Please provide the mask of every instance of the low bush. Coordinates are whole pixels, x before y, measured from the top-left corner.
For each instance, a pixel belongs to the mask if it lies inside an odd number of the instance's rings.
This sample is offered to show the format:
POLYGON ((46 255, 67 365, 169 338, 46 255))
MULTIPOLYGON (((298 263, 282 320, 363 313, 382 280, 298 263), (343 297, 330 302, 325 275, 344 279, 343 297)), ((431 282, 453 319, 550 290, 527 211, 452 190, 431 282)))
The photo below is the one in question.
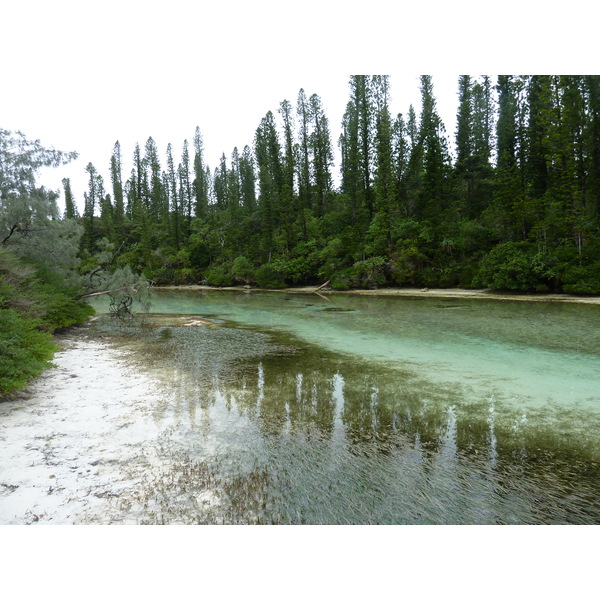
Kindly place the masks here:
POLYGON ((386 283, 386 278, 384 273, 384 269, 386 265, 386 259, 381 256, 376 256, 355 263, 352 268, 352 281, 355 286, 360 288, 375 289, 386 283))
POLYGON ((205 271, 204 276, 207 283, 209 285, 217 287, 228 287, 233 285, 234 281, 230 269, 230 264, 222 264, 214 265, 205 271))
POLYGON ((231 269, 231 273, 235 281, 239 283, 249 284, 255 280, 255 270, 254 266, 250 260, 243 256, 239 256, 234 261, 231 269))
POLYGON ((58 329, 85 322, 95 311, 87 302, 76 300, 77 291, 64 285, 62 278, 52 271, 20 257, 5 249, 0 249, 0 395, 20 390, 33 378, 50 366, 56 346, 52 341, 52 332, 58 329))
POLYGON ((566 268, 561 275, 560 279, 562 283, 562 288, 564 292, 574 294, 600 294, 600 261, 590 265, 573 265, 566 268))
POLYGON ((256 272, 256 282, 260 287, 276 289, 285 287, 284 272, 276 266, 270 263, 266 263, 259 267, 256 272))
POLYGON ((476 279, 480 285, 502 290, 527 291, 533 291, 548 288, 555 276, 549 258, 539 253, 525 243, 505 242, 494 247, 482 260, 481 267, 476 279))
POLYGON ((20 390, 33 378, 52 365, 51 360, 58 347, 51 341, 52 335, 37 328, 38 322, 22 317, 14 309, 0 309, 0 396, 12 392, 20 390))

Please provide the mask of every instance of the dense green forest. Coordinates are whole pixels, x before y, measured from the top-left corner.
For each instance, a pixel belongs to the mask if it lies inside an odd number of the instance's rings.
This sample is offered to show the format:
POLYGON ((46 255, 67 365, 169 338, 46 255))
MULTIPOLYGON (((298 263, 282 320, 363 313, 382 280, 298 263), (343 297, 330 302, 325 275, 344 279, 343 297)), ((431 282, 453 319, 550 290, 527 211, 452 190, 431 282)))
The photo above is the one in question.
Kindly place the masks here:
POLYGON ((90 294, 109 293, 115 314, 127 313, 133 297, 142 298, 149 281, 157 285, 205 283, 216 286, 251 284, 273 288, 330 281, 333 289, 374 288, 382 286, 479 287, 530 292, 537 290, 600 295, 600 76, 459 76, 456 136, 451 144, 437 110, 432 78, 422 75, 420 116, 411 105, 406 114, 391 115, 388 76, 350 76, 348 98, 338 142, 342 162, 336 167, 329 123, 320 98, 300 90, 295 105, 286 99, 261 119, 251 145, 224 155, 213 172, 205 162, 202 135, 197 127, 191 145, 185 140, 177 167, 172 146, 166 147, 166 165, 161 165, 157 145, 150 136, 143 149, 136 145, 129 177, 124 176, 119 141, 107 161, 110 186, 92 163, 87 165, 89 180, 81 216, 68 179, 64 179, 64 215, 59 214, 57 193, 35 184, 40 167, 59 166, 73 160, 77 154, 50 150, 18 133, 0 129, 0 395, 17 390, 48 366, 55 349, 51 336, 56 329, 85 321, 93 310, 81 299, 90 294))
POLYGON ((166 165, 161 165, 157 145, 150 136, 143 148, 135 146, 132 171, 125 180, 118 141, 108 161, 110 189, 94 165, 88 164, 89 183, 83 214, 78 216, 69 181, 65 180, 66 217, 83 225, 82 261, 93 263, 99 250, 115 252, 115 264, 131 266, 157 284, 186 284, 203 282, 217 286, 247 283, 270 287, 331 282, 333 289, 372 288, 380 286, 479 287, 513 290, 600 294, 600 76, 459 76, 457 83, 458 97, 456 133, 452 146, 437 111, 432 77, 420 77, 421 104, 418 118, 412 105, 406 114, 390 114, 389 77, 358 75, 349 79, 349 96, 338 141, 341 158, 339 186, 334 186, 334 147, 325 110, 318 95, 307 96, 301 88, 294 105, 286 99, 261 119, 252 144, 223 157, 213 172, 205 163, 202 135, 197 127, 191 145, 185 140, 179 162, 170 143, 166 149, 166 165))

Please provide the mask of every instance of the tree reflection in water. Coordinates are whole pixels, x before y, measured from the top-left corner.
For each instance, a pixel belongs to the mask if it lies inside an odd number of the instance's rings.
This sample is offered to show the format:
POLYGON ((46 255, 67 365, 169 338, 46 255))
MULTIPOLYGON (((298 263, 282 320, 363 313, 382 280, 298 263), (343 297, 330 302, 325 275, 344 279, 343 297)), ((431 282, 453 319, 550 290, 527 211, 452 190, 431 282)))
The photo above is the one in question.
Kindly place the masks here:
POLYGON ((139 516, 140 521, 267 523, 600 523, 600 488, 596 446, 574 436, 561 435, 560 421, 572 420, 573 414, 552 413, 552 427, 543 426, 551 416, 543 414, 524 419, 522 414, 492 398, 468 398, 461 389, 434 385, 403 369, 360 360, 271 333, 223 326, 212 328, 171 327, 169 336, 150 326, 142 334, 122 329, 113 333, 137 351, 143 362, 165 377, 165 401, 155 413, 157 421, 165 426, 161 449, 170 474, 159 487, 150 485, 138 492, 155 510, 139 516), (212 489, 213 500, 201 505, 194 499, 193 489, 201 495, 212 489), (190 498, 189 503, 170 502, 180 494, 190 498))

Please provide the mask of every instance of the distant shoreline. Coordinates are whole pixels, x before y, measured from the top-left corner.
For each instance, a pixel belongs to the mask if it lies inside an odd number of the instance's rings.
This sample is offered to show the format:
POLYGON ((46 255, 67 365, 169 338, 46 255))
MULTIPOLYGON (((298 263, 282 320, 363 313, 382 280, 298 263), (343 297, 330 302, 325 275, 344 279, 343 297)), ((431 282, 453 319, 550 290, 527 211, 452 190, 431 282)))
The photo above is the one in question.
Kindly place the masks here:
POLYGON ((516 293, 496 292, 486 289, 439 288, 434 289, 424 288, 393 288, 365 289, 355 289, 342 291, 329 289, 325 290, 319 290, 315 287, 310 286, 275 289, 237 286, 227 287, 215 287, 203 285, 171 285, 167 286, 157 286, 153 289, 175 290, 258 292, 287 293, 333 295, 390 296, 398 296, 414 298, 424 298, 429 297, 455 299, 480 299, 537 302, 547 302, 581 304, 600 305, 600 296, 577 296, 568 294, 530 293, 516 293))

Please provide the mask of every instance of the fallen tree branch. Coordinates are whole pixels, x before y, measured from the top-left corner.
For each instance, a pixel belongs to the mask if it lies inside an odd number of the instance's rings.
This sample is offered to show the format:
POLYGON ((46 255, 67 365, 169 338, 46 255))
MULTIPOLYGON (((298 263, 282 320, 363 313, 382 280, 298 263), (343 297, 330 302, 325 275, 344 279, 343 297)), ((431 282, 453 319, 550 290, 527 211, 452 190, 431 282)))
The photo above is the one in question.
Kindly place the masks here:
POLYGON ((322 289, 328 285, 330 284, 330 280, 328 280, 320 286, 314 290, 315 293, 322 289))
POLYGON ((326 296, 324 296, 317 291, 312 292, 314 293, 321 298, 327 301, 327 302, 331 302, 330 298, 329 298, 326 296))
POLYGON ((79 300, 97 296, 111 294, 113 293, 130 289, 135 293, 139 292, 140 287, 136 286, 137 287, 130 288, 130 286, 120 288, 116 289, 112 289, 82 294, 76 297, 77 300, 79 300))

